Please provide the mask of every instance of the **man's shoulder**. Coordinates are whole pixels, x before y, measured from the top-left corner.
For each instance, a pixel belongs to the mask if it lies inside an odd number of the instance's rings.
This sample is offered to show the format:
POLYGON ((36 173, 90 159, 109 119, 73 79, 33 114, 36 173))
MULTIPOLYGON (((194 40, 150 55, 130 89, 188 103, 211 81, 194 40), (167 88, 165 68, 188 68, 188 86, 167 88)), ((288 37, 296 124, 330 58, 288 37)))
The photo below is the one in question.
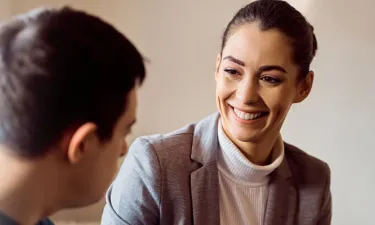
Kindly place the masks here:
POLYGON ((36 225, 54 225, 54 223, 48 218, 46 218, 42 220, 37 223, 36 225))
POLYGON ((0 212, 0 225, 16 225, 19 224, 10 217, 1 211, 0 212))
MULTIPOLYGON (((4 213, 0 211, 0 225, 18 225, 18 221, 17 223, 15 220, 4 213)), ((46 218, 36 223, 36 225, 54 225, 54 223, 48 218, 46 218)))

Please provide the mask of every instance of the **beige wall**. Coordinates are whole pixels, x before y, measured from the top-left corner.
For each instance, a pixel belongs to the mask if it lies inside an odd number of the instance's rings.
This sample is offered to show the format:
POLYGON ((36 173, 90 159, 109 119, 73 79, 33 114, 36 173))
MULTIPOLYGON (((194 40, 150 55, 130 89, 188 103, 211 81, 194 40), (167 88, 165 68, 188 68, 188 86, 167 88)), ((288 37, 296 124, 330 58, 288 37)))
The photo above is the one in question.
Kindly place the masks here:
POLYGON ((10 1, 11 0, 0 0, 0 20, 3 20, 9 18, 10 14, 11 16, 10 3, 9 5, 10 1))
MULTIPOLYGON (((372 174, 375 168, 372 162, 375 156, 372 138, 375 134, 375 105, 374 96, 375 76, 373 71, 375 46, 375 29, 372 23, 375 19, 371 11, 375 6, 372 0, 292 0, 291 3, 306 14, 315 27, 319 45, 319 53, 313 65, 316 75, 313 92, 307 101, 293 108, 283 129, 283 135, 286 140, 298 145, 310 153, 323 159, 329 163, 332 169, 332 184, 334 215, 333 224, 340 225, 360 224, 365 225, 373 224, 372 211, 375 200, 372 193, 375 188, 375 178, 372 174)), ((51 0, 9 0, 6 8, 1 8, 0 18, 51 2, 55 5, 69 2, 74 6, 85 9, 101 16, 113 23, 127 35, 150 61, 148 65, 148 78, 140 93, 139 122, 134 131, 134 136, 170 131, 197 120, 216 110, 214 94, 215 89, 214 70, 216 55, 219 49, 221 34, 227 22, 239 7, 249 2, 248 0, 227 1, 223 0, 188 1, 178 0, 112 0, 105 1, 95 0, 75 1, 51 0)), ((99 219, 102 204, 83 210, 74 210, 64 214, 60 214, 55 218, 99 219)))

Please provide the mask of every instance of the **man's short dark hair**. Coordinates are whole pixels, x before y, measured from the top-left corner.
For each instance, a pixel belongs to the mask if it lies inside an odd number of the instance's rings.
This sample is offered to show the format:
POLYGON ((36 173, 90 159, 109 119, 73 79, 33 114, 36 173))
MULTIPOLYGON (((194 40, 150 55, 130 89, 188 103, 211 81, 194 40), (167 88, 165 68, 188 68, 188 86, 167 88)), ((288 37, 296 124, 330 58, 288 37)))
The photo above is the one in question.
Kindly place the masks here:
POLYGON ((103 140, 111 138, 113 128, 118 119, 126 109, 128 93, 138 84, 142 83, 145 77, 145 69, 143 59, 141 55, 129 40, 112 26, 99 18, 68 7, 58 9, 43 9, 19 16, 2 25, 0 29, 0 143, 9 147, 18 154, 27 157, 40 156, 58 141, 68 129, 72 129, 86 122, 93 122, 98 125, 98 135, 103 140))

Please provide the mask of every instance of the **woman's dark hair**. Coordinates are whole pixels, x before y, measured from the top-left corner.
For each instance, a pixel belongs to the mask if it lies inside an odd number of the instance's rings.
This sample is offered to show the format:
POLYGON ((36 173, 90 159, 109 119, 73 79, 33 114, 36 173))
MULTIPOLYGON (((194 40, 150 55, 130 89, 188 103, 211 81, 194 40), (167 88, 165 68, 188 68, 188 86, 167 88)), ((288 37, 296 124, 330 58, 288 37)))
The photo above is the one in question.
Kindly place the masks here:
POLYGON ((295 63, 299 66, 300 72, 300 78, 304 78, 310 70, 310 65, 316 53, 317 47, 317 41, 314 33, 313 28, 302 14, 289 4, 287 2, 279 0, 257 0, 245 6, 239 10, 227 26, 223 35, 221 49, 221 54, 228 39, 235 29, 244 24, 254 22, 258 22, 261 30, 277 29, 289 37, 293 51, 293 58, 295 63))

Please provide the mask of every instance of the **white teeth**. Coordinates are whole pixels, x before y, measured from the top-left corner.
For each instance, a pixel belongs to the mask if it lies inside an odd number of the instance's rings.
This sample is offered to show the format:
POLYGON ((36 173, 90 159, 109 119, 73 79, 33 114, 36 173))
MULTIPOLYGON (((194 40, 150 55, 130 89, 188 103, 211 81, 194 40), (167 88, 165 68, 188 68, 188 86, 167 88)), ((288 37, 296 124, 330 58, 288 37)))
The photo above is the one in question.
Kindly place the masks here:
POLYGON ((247 113, 239 110, 235 108, 234 107, 234 111, 236 115, 240 118, 244 120, 253 120, 259 118, 262 114, 261 112, 257 113, 247 113))

